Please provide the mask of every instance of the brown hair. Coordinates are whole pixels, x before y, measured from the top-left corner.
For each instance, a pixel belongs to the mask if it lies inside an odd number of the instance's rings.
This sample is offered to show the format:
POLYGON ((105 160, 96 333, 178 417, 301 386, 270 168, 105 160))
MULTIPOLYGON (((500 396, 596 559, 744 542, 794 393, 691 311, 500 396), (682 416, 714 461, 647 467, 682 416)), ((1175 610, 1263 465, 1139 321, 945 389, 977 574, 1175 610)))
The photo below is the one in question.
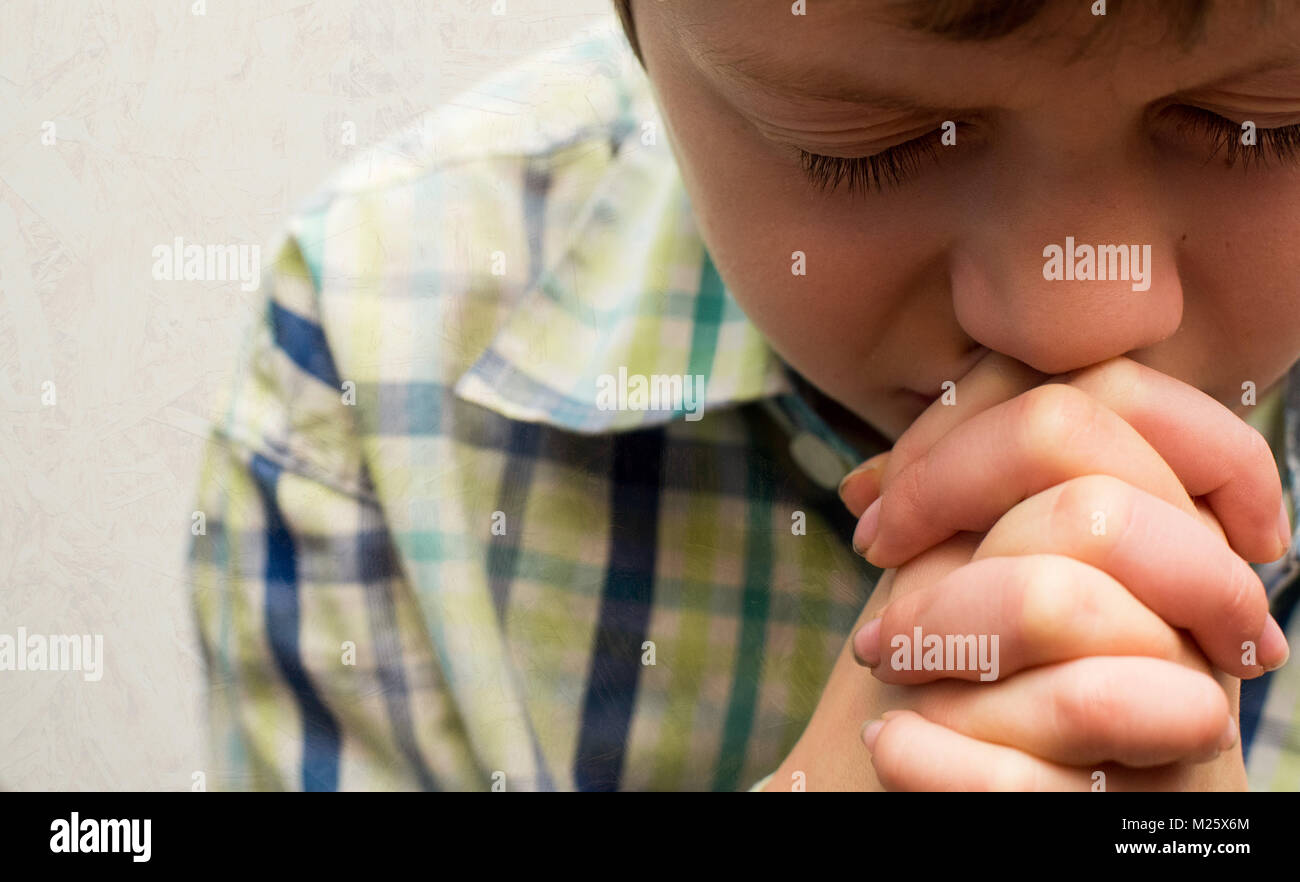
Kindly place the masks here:
MULTIPOLYGON (((925 0, 903 0, 898 4, 904 19, 910 27, 950 39, 976 41, 994 39, 1009 35, 1034 19, 1052 0, 925 0)), ((1201 36, 1212 0, 1160 0, 1158 5, 1183 45, 1191 44, 1201 36)), ((633 51, 643 67, 645 63, 641 53, 631 9, 631 0, 612 0, 633 51)), ((1123 4, 1123 0, 1108 0, 1107 13, 1117 14, 1123 4)))

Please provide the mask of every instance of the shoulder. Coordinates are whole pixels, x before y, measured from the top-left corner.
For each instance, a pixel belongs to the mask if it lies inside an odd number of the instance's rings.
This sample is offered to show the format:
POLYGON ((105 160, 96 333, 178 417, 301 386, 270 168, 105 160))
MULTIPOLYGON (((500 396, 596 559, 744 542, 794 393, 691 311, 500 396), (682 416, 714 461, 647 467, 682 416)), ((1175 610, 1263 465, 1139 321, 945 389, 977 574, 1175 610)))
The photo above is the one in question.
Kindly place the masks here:
POLYGON ((361 482, 357 438, 383 428, 393 396, 442 398, 481 356, 542 271, 570 248, 610 178, 624 173, 615 161, 621 143, 657 115, 644 73, 611 15, 605 24, 580 31, 453 96, 394 135, 366 149, 328 178, 290 217, 262 279, 266 310, 232 389, 224 422, 231 435, 241 432, 253 442, 293 451, 317 473, 350 476, 349 483, 361 482))
POLYGON ((575 33, 567 41, 540 51, 456 95, 342 167, 302 204, 287 226, 323 297, 356 294, 356 281, 379 276, 438 291, 440 296, 473 294, 477 308, 490 309, 497 297, 508 298, 533 280, 527 276, 563 248, 610 167, 619 143, 655 112, 645 76, 612 17, 607 23, 575 33))

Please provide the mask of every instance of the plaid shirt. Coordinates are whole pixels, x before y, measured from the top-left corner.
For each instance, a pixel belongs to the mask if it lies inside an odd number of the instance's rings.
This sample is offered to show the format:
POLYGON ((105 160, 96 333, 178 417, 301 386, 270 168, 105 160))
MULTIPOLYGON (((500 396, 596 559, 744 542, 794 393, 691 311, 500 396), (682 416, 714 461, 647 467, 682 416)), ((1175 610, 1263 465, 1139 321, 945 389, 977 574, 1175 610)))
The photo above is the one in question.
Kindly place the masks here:
MULTIPOLYGON (((795 377, 736 306, 707 256, 642 70, 611 22, 486 81, 345 168, 294 216, 263 280, 264 310, 253 326, 207 445, 197 505, 207 522, 189 547, 199 632, 208 672, 212 786, 229 789, 745 789, 775 770, 798 738, 879 572, 850 550, 853 522, 834 493, 839 476, 876 450, 855 450, 822 423, 795 377), (599 402, 600 383, 619 377, 704 377, 703 419, 686 406, 611 409, 599 402)), ((1295 723, 1300 664, 1258 683, 1244 704, 1255 786, 1295 787, 1300 779, 1295 723)), ((1300 407, 1286 411, 1292 438, 1300 407)))

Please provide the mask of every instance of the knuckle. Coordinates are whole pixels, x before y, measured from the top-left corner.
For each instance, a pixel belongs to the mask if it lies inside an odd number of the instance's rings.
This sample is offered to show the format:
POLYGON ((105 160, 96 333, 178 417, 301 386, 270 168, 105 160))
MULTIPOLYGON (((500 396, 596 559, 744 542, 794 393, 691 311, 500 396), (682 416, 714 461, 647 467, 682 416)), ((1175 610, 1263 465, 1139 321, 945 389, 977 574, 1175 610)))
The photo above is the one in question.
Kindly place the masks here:
POLYGON ((1071 386, 1058 383, 1048 383, 1029 390, 1017 398, 1017 423, 1021 445, 1030 450, 1041 449, 1047 452, 1055 452, 1080 430, 1092 424, 1096 404, 1087 394, 1071 386))
POLYGON ((1214 619, 1230 628, 1253 637, 1262 631, 1267 613, 1266 595, 1258 576, 1247 566, 1234 560, 1229 562, 1228 571, 1224 584, 1222 602, 1214 605, 1214 619))
POLYGON ((1094 367, 1096 379, 1103 384, 1106 401, 1131 400, 1140 389, 1144 380, 1143 376, 1144 370, 1136 361, 1123 356, 1116 356, 1094 367))
MULTIPOLYGON (((1094 547, 1098 541, 1109 547, 1116 547, 1127 534, 1135 517, 1135 504, 1133 488, 1114 476, 1097 474, 1073 478, 1063 483, 1049 512, 1051 534, 1055 537, 1076 537, 1094 547), (1094 530, 1097 512, 1104 515, 1104 530, 1099 533, 1094 530)), ((1072 546, 1077 547, 1083 543, 1075 541, 1072 546)))
POLYGON ((1257 466, 1262 465, 1271 470, 1275 467, 1275 458, 1268 441, 1262 433, 1248 423, 1241 421, 1241 430, 1243 434, 1243 461, 1253 463, 1257 466))
POLYGON ((1081 669, 1069 680, 1069 686, 1053 693, 1051 701, 1051 715, 1066 741, 1077 745, 1096 747, 1099 739, 1111 728, 1121 711, 1119 696, 1123 684, 1115 683, 1113 672, 1081 669))
POLYGON ((1278 492, 1263 493, 1257 501, 1259 518, 1264 527, 1272 527, 1281 498, 1280 487, 1276 481, 1277 469, 1275 456, 1266 437, 1254 427, 1243 421, 1238 421, 1241 438, 1238 446, 1242 453, 1235 461, 1235 465, 1231 470, 1229 480, 1243 480, 1250 482, 1251 477, 1263 476, 1270 485, 1278 487, 1278 492))
POLYGON ((1021 559, 1014 571, 1014 577, 1019 606, 1015 619, 1022 643, 1027 647, 1055 644, 1068 624, 1079 610, 1077 596, 1060 560, 1045 555, 1021 559))

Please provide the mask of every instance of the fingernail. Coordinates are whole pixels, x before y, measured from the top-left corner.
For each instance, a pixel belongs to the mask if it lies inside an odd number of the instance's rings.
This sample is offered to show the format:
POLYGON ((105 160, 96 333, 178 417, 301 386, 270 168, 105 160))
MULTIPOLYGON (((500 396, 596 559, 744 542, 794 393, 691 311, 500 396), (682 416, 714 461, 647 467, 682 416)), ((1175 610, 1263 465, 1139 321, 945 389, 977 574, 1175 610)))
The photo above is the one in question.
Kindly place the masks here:
POLYGON ((853 648, 854 656, 861 665, 872 668, 878 665, 880 661, 879 647, 881 624, 881 617, 877 616, 870 621, 857 631, 853 639, 853 648))
POLYGON ((1284 633, 1274 617, 1269 615, 1259 641, 1259 653, 1260 661, 1266 671, 1272 671, 1282 667, 1289 658, 1289 647, 1284 633), (1274 659, 1270 662, 1264 660, 1274 659))
POLYGON ((1226 727, 1220 739, 1218 744, 1220 752, 1226 751, 1230 749, 1236 744, 1238 735, 1238 727, 1236 721, 1230 716, 1226 727))
POLYGON ((867 509, 860 519, 855 529, 852 542, 854 551, 860 555, 865 556, 870 547, 875 541, 878 533, 881 498, 877 498, 867 509))
POLYGON ((860 516, 867 506, 879 495, 880 485, 880 476, 887 454, 878 454, 853 469, 840 481, 838 494, 846 508, 855 516, 860 516))
POLYGON ((1279 540, 1283 546, 1282 555, 1290 550, 1293 537, 1285 497, 1284 495, 1279 511, 1277 526, 1279 540))
POLYGON ((860 733, 861 740, 869 751, 874 752, 874 747, 879 734, 885 724, 884 720, 876 719, 864 723, 860 733))

